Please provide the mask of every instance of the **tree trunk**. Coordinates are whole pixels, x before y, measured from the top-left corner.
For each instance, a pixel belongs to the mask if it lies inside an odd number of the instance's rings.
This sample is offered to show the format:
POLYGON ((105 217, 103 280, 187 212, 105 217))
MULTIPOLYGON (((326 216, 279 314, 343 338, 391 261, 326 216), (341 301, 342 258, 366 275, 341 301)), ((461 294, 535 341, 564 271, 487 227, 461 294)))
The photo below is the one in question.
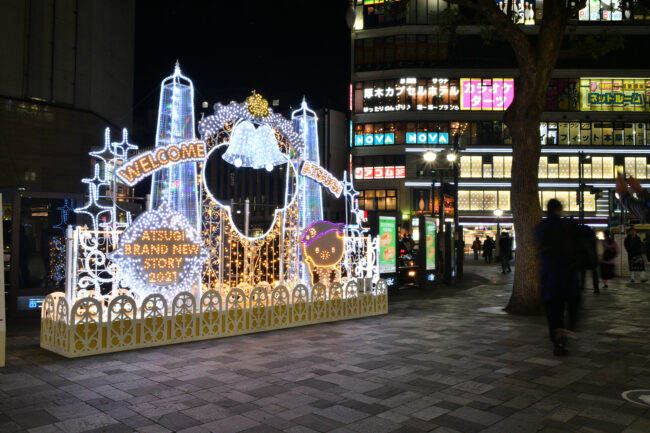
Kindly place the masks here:
POLYGON ((511 208, 513 216, 516 238, 515 275, 512 293, 506 311, 512 314, 525 314, 536 312, 540 309, 539 283, 537 251, 534 238, 534 227, 539 223, 541 216, 538 191, 538 167, 541 150, 539 140, 539 116, 525 116, 515 114, 510 121, 510 129, 513 142, 513 158, 511 178, 511 208))

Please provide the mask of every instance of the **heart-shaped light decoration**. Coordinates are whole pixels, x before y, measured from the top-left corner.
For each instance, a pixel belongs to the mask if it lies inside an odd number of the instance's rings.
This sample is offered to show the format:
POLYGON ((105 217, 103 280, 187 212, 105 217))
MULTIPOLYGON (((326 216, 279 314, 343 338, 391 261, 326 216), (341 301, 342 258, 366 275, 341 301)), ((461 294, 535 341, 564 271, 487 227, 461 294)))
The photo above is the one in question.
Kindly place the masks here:
POLYGON ((273 130, 268 124, 263 124, 256 128, 254 124, 248 120, 244 120, 239 122, 234 126, 231 134, 228 148, 222 157, 225 161, 238 167, 250 167, 255 169, 264 168, 271 172, 275 166, 286 163, 286 158, 280 151, 277 139, 273 130))

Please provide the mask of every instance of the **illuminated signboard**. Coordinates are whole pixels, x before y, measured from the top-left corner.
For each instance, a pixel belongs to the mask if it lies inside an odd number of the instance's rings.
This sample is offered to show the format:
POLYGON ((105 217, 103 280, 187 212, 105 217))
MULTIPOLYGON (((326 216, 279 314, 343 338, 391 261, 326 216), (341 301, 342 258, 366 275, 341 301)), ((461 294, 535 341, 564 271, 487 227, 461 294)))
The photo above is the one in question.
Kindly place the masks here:
POLYGON ((364 83, 363 93, 356 96, 363 98, 363 107, 360 111, 366 113, 404 111, 440 111, 459 110, 458 99, 459 92, 458 81, 445 78, 420 79, 414 78, 400 78, 402 79, 364 83))
POLYGON ((173 164, 182 162, 199 161, 205 160, 206 154, 206 150, 205 143, 201 141, 189 141, 185 142, 172 144, 165 146, 159 146, 152 150, 138 155, 127 161, 118 168, 116 174, 123 182, 129 186, 133 186, 145 177, 163 168, 168 164, 173 164))
POLYGON ((434 270, 436 266, 435 267, 436 251, 436 224, 433 218, 425 218, 425 241, 426 253, 425 266, 426 270, 434 270))
POLYGON ((449 144, 449 134, 445 132, 406 132, 406 144, 449 144))
POLYGON ((164 201, 158 209, 142 213, 125 231, 120 238, 118 249, 110 257, 119 267, 128 287, 144 296, 148 294, 161 292, 166 295, 174 296, 183 291, 191 291, 196 289, 201 276, 202 266, 208 255, 203 249, 201 236, 189 223, 183 215, 171 209, 164 201))
POLYGON ((514 79, 510 78, 494 78, 490 79, 470 78, 460 78, 460 106, 461 110, 501 111, 507 109, 514 99, 514 79))
POLYGON ((396 272, 397 261, 396 246, 396 218, 389 216, 379 216, 379 273, 391 273, 396 272))
POLYGON ((361 146, 384 145, 390 145, 395 144, 394 133, 379 133, 377 134, 360 134, 355 136, 355 146, 361 146))
POLYGON ((354 172, 354 179, 382 179, 405 178, 405 166, 388 166, 384 167, 355 167, 354 172))
POLYGON ((650 111, 650 78, 580 78, 580 89, 581 111, 650 111))
MULTIPOLYGON (((623 21, 623 12, 620 0, 609 0, 605 1, 597 0, 587 0, 584 8, 579 11, 578 17, 580 21, 623 21)), ((625 18, 627 19, 631 18, 630 2, 626 2, 625 8, 625 18)))
POLYGON ((300 174, 314 180, 329 190, 337 198, 340 196, 343 189, 343 185, 341 181, 337 180, 331 173, 319 166, 309 161, 304 161, 300 174))

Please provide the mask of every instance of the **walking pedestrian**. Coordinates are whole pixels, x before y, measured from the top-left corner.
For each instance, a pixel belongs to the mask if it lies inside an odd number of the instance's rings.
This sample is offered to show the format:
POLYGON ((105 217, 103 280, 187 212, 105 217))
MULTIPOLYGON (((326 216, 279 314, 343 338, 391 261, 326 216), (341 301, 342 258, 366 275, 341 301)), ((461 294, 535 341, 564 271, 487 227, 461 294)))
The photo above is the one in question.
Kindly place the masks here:
POLYGON ((481 249, 482 245, 480 240, 478 236, 477 235, 472 245, 472 249, 474 254, 474 260, 477 261, 479 257, 479 253, 481 249))
POLYGON ((594 293, 599 293, 599 281, 598 270, 597 270, 599 262, 597 248, 597 239, 595 234, 591 227, 584 225, 578 225, 581 245, 585 255, 585 259, 580 274, 580 286, 581 290, 584 290, 586 279, 586 272, 589 270, 592 276, 593 287, 594 293))
POLYGON ((490 264, 492 260, 493 251, 496 245, 490 236, 488 235, 485 240, 483 244, 483 255, 485 259, 485 263, 490 264))
POLYGON ((504 275, 506 272, 512 272, 509 264, 512 257, 512 240, 507 232, 503 232, 499 240, 499 253, 501 262, 502 272, 504 275))
POLYGON ((641 282, 646 282, 645 269, 645 261, 643 255, 645 251, 645 248, 634 227, 633 227, 628 230, 628 234, 624 241, 624 246, 628 254, 628 262, 631 280, 633 284, 636 280, 636 278, 640 278, 641 282))
POLYGON ((555 356, 567 355, 567 336, 571 335, 577 324, 580 301, 579 278, 579 272, 581 264, 580 240, 577 225, 572 221, 562 218, 563 206, 557 199, 550 199, 547 204, 547 218, 541 221, 535 229, 535 238, 539 254, 540 288, 541 297, 545 307, 549 331, 549 335, 553 345, 553 352, 555 356), (565 310, 569 321, 565 322, 565 310))
POLYGON ((615 262, 620 250, 618 245, 611 235, 611 231, 607 230, 605 232, 605 239, 602 240, 602 247, 603 251, 600 263, 600 271, 603 282, 603 287, 608 289, 608 281, 614 277, 614 272, 615 262))

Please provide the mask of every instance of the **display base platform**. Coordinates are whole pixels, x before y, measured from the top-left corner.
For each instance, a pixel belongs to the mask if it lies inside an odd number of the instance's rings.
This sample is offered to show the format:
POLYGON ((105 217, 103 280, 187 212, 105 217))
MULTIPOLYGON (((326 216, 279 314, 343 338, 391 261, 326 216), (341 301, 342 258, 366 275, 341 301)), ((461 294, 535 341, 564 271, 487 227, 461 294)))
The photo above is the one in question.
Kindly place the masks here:
POLYGON ((225 337, 384 314, 388 313, 387 286, 382 279, 367 290, 360 290, 356 283, 348 283, 345 287, 336 283, 327 288, 317 283, 310 292, 304 285, 298 285, 290 291, 281 285, 271 291, 259 286, 247 293, 240 289, 232 289, 222 297, 218 291, 210 290, 203 294, 198 305, 194 296, 187 292, 179 293, 169 305, 163 296, 154 294, 146 297, 138 307, 132 297, 123 295, 115 298, 107 305, 94 298, 78 299, 70 309, 64 293, 56 292, 48 295, 43 304, 41 323, 41 347, 69 358, 225 337))

